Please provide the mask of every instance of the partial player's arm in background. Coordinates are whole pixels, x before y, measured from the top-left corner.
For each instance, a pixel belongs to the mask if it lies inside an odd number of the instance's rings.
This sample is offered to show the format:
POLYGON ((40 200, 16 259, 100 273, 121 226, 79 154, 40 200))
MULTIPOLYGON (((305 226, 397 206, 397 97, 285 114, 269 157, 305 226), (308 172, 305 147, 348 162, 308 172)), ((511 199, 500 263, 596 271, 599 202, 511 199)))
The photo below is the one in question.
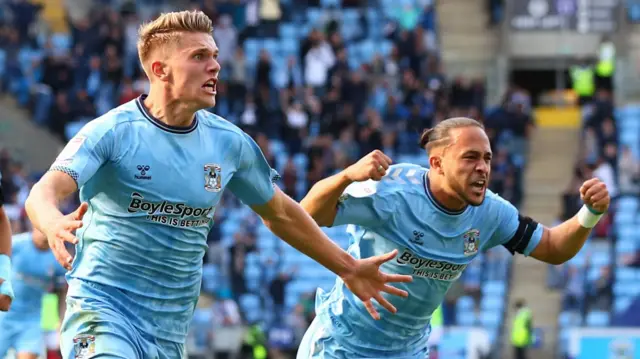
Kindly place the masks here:
POLYGON ((72 257, 65 248, 64 241, 77 244, 77 238, 71 233, 82 226, 82 218, 88 207, 88 203, 83 203, 77 210, 66 216, 62 214, 58 208, 61 201, 73 193, 91 178, 100 167, 113 156, 113 137, 112 133, 113 123, 99 119, 90 122, 68 143, 52 165, 50 169, 33 187, 25 203, 25 208, 29 217, 35 228, 44 233, 58 262, 67 269, 71 269, 72 257))
POLYGON ((586 203, 576 216, 552 228, 547 228, 536 222, 530 218, 519 215, 514 207, 507 203, 499 210, 500 216, 500 227, 496 233, 501 243, 512 253, 518 252, 544 262, 556 265, 564 263, 574 257, 582 248, 592 229, 597 223, 602 214, 608 209, 610 199, 605 185, 597 179, 591 179, 583 184, 580 190, 582 199, 586 203), (514 233, 504 236, 500 234, 504 233, 514 233))
POLYGON ((297 249, 315 260, 341 277, 352 292, 363 301, 374 318, 380 318, 369 299, 374 298, 383 306, 393 312, 397 311, 389 302, 380 295, 381 291, 406 297, 407 293, 385 284, 389 282, 403 282, 412 280, 410 276, 388 275, 379 271, 379 265, 395 257, 395 252, 363 260, 356 260, 327 237, 301 206, 286 195, 273 182, 275 173, 268 164, 259 148, 252 139, 244 135, 240 152, 240 165, 227 187, 246 204, 250 206, 263 220, 265 224, 272 232, 297 249))
POLYGON ((11 253, 11 236, 12 238, 10 221, 3 208, 4 198, 1 183, 0 185, 0 311, 7 311, 14 296, 12 287, 9 278, 11 270, 11 263, 10 259, 11 253))
MULTIPOLYGON (((369 186, 365 185, 353 185, 347 193, 344 192, 352 183, 366 181, 371 179, 378 181, 386 174, 386 171, 391 163, 390 159, 380 151, 376 150, 364 157, 355 164, 335 175, 322 180, 316 183, 300 203, 305 210, 311 215, 318 225, 328 227, 333 225, 339 210, 338 205, 343 194, 347 196, 356 196, 359 188, 366 192, 366 187, 371 187, 375 189, 375 183, 369 186)), ((367 219, 376 216, 371 213, 371 206, 367 206, 359 211, 354 211, 354 216, 350 216, 349 221, 339 221, 345 223, 364 225, 367 219), (357 218, 359 213, 363 219, 357 218)), ((364 191, 362 195, 368 195, 364 191)))

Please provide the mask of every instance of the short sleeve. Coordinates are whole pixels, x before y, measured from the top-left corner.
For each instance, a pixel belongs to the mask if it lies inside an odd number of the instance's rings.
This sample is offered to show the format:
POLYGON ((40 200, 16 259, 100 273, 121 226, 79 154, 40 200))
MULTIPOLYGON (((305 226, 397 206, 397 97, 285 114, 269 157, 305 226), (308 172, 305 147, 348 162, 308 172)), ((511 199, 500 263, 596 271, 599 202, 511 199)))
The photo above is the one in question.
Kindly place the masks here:
POLYGON ((51 166, 50 171, 59 171, 69 174, 77 183, 78 187, 84 185, 96 172, 103 164, 110 160, 113 153, 114 137, 112 128, 113 124, 110 121, 94 120, 83 127, 76 136, 70 140, 51 166))
POLYGON ((498 226, 493 235, 490 241, 489 247, 502 245, 513 254, 518 253, 528 256, 537 246, 541 240, 544 227, 528 217, 522 216, 512 204, 496 195, 494 199, 495 206, 489 212, 496 213, 498 226))
POLYGON ((2 185, 2 175, 0 172, 0 207, 2 207, 4 203, 5 199, 4 200, 4 195, 2 185))
POLYGON ((274 183, 279 177, 278 173, 270 167, 264 155, 255 141, 243 132, 239 156, 239 167, 228 184, 228 188, 246 205, 259 205, 264 204, 271 200, 275 192, 274 183))
POLYGON ((367 227, 375 227, 389 220, 393 215, 395 202, 389 199, 388 193, 381 191, 381 183, 371 180, 363 182, 357 182, 353 183, 346 188, 339 200, 337 212, 334 221, 333 226, 352 224, 367 227))

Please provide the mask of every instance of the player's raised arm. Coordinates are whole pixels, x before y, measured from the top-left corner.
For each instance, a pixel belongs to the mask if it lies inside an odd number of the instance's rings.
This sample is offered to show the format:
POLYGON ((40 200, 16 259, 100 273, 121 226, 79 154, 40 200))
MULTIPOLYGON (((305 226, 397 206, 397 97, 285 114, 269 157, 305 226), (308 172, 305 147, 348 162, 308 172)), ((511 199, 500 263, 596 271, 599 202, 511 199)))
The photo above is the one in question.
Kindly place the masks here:
POLYGON ((610 199, 608 191, 605 184, 596 177, 585 182, 580 188, 581 198, 584 204, 578 213, 570 219, 558 225, 551 228, 545 228, 539 245, 532 251, 531 256, 542 261, 553 264, 561 264, 571 259, 580 251, 592 230, 609 207, 610 203, 610 199))
POLYGON ((228 188, 246 204, 250 206, 263 220, 265 224, 272 232, 297 249, 315 260, 341 277, 352 292, 364 302, 374 318, 378 319, 379 315, 369 300, 373 298, 389 311, 396 312, 396 308, 380 295, 382 291, 399 296, 407 296, 406 292, 388 285, 389 282, 407 282, 412 280, 410 276, 384 274, 379 269, 380 265, 396 256, 396 251, 383 255, 360 260, 355 259, 329 239, 300 205, 291 199, 272 183, 274 172, 269 166, 259 148, 252 139, 244 134, 239 169, 229 183, 228 188))
MULTIPOLYGON (((379 181, 385 174, 391 164, 392 160, 379 150, 375 150, 367 155, 351 166, 337 174, 322 180, 316 183, 305 197, 300 203, 305 210, 311 215, 318 225, 323 226, 333 226, 338 211, 338 203, 348 187, 355 182, 361 182, 371 180, 379 181)), ((370 218, 375 216, 367 214, 372 207, 368 206, 369 209, 363 208, 358 211, 353 211, 359 213, 361 217, 366 217, 370 218)), ((358 224, 362 224, 358 218, 353 218, 348 223, 358 224)))
POLYGON ((609 195, 605 185, 599 180, 594 178, 585 182, 580 189, 582 199, 586 205, 572 218, 552 228, 547 228, 528 217, 520 215, 514 207, 506 201, 502 200, 503 205, 496 212, 499 218, 499 227, 496 233, 496 240, 503 245, 512 253, 520 253, 550 264, 561 264, 573 258, 582 248, 592 229, 597 223, 601 216, 607 211, 610 201, 609 195))
POLYGON ((34 185, 26 201, 25 206, 28 216, 35 227, 46 235, 53 253, 60 264, 67 269, 71 268, 72 257, 65 248, 64 242, 77 243, 77 238, 71 233, 82 226, 82 219, 88 208, 88 204, 84 203, 74 212, 65 216, 58 209, 60 202, 73 193, 83 184, 88 181, 105 162, 110 160, 115 156, 112 152, 113 137, 112 132, 113 125, 105 120, 97 119, 88 124, 69 142, 58 156, 48 172, 34 185))
POLYGON ((13 290, 9 278, 11 270, 11 263, 10 259, 11 253, 11 228, 8 216, 6 214, 3 207, 4 200, 1 183, 0 185, 0 311, 7 311, 13 298, 13 290))

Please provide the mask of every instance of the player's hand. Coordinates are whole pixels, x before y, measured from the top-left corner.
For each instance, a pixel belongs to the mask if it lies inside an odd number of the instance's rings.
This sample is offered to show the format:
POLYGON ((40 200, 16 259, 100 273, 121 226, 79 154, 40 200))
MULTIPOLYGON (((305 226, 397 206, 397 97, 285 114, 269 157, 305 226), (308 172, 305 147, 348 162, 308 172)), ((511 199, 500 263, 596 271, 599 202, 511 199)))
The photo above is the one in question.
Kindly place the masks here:
POLYGON ((592 179, 585 181, 580 188, 580 193, 582 201, 590 208, 598 212, 603 213, 608 210, 610 203, 610 197, 606 186, 599 178, 592 178, 592 179))
POLYGON ((385 292, 396 296, 407 297, 408 293, 392 286, 386 283, 395 282, 411 282, 413 278, 409 275, 390 275, 382 272, 379 268, 382 264, 391 260, 397 255, 397 249, 386 254, 359 260, 357 262, 356 268, 350 273, 341 277, 348 289, 363 302, 367 310, 374 319, 379 320, 380 316, 370 299, 374 299, 387 310, 393 313, 397 312, 396 308, 382 296, 381 292, 385 292))
POLYGON ((372 179, 378 181, 385 175, 387 170, 392 163, 392 160, 382 152, 378 150, 375 150, 362 158, 357 162, 346 169, 345 173, 349 179, 354 182, 360 182, 372 179))
POLYGON ((82 219, 88 208, 88 204, 85 202, 80 205, 75 211, 65 216, 59 221, 49 228, 45 229, 44 233, 46 236, 51 249, 54 254, 56 259, 62 266, 70 271, 73 258, 65 248, 65 241, 77 245, 78 240, 72 232, 82 227, 82 219))
MULTIPOLYGON (((0 294, 0 312, 5 312, 9 310, 12 300, 11 296, 3 294, 0 294)), ((0 278, 0 286, 4 283, 5 279, 0 278)))

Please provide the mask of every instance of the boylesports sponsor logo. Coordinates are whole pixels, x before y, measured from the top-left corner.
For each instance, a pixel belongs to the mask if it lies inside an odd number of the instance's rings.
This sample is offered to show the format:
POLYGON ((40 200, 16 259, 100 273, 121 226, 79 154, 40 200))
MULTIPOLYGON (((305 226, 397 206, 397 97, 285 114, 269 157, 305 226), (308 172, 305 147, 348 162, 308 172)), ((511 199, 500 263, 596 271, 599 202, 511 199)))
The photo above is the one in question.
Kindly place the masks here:
POLYGON ((183 203, 173 203, 165 201, 159 202, 146 201, 140 193, 134 192, 131 196, 131 200, 127 209, 130 214, 142 212, 147 214, 146 218, 151 221, 178 227, 194 227, 207 225, 211 222, 215 208, 215 206, 200 208, 192 207, 183 203))
POLYGON ((412 266, 412 275, 432 279, 446 281, 454 281, 460 278, 461 275, 467 265, 465 264, 456 264, 428 259, 422 258, 407 250, 405 250, 397 257, 396 262, 402 266, 412 266))

